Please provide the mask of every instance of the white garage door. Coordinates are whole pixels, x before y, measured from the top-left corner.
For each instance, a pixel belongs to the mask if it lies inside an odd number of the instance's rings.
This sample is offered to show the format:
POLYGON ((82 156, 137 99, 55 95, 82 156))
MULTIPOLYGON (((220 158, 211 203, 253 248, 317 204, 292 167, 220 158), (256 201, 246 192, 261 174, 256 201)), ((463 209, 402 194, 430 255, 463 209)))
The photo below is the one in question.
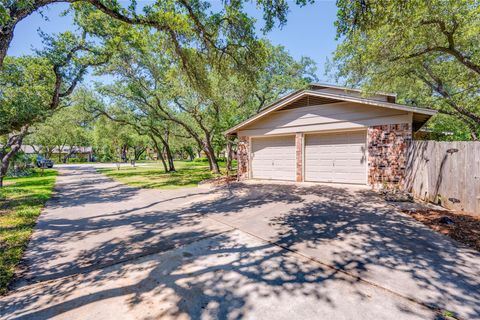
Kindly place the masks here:
POLYGON ((290 180, 295 180, 295 136, 280 136, 282 137, 252 138, 252 177, 259 179, 290 180))
POLYGON ((320 182, 334 182, 343 183, 366 184, 366 167, 367 163, 366 154, 366 131, 356 131, 354 132, 318 134, 305 135, 305 181, 320 182))

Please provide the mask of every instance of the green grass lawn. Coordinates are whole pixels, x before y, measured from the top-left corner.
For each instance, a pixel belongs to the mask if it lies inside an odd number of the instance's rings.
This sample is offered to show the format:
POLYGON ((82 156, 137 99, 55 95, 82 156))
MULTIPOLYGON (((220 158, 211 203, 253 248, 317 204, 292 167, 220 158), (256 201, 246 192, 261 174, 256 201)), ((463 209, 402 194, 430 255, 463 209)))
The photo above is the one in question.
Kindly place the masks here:
MULTIPOLYGON (((165 173, 161 163, 149 163, 143 166, 134 167, 123 167, 119 170, 115 169, 99 169, 100 172, 118 181, 126 184, 132 186, 143 188, 172 189, 184 187, 193 187, 198 185, 198 183, 204 180, 220 176, 220 175, 211 173, 207 162, 175 161, 176 172, 169 173, 165 173)), ((223 173, 225 173, 225 163, 219 162, 223 173)))
POLYGON ((0 294, 5 293, 8 285, 14 274, 16 266, 20 260, 27 244, 38 217, 45 203, 51 196, 57 173, 55 170, 45 170, 43 176, 40 172, 36 172, 30 176, 18 178, 7 178, 5 181, 7 185, 0 189, 0 294))

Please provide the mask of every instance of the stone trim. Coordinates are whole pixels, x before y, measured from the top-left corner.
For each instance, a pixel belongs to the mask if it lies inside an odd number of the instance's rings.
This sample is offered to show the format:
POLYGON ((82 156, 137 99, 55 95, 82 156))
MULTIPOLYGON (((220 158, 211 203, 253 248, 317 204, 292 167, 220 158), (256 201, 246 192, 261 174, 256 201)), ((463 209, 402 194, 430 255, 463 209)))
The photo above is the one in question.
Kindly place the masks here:
POLYGON ((405 173, 407 162, 407 156, 408 148, 412 139, 412 129, 411 125, 407 123, 402 124, 382 125, 369 127, 367 135, 368 157, 368 183, 375 188, 401 188, 405 182, 405 173))
POLYGON ((302 133, 296 133, 295 137, 296 159, 296 182, 303 182, 303 154, 304 134, 302 133))
POLYGON ((237 150, 237 180, 240 181, 245 180, 249 178, 249 156, 250 152, 249 143, 249 137, 247 136, 240 136, 239 139, 237 150))

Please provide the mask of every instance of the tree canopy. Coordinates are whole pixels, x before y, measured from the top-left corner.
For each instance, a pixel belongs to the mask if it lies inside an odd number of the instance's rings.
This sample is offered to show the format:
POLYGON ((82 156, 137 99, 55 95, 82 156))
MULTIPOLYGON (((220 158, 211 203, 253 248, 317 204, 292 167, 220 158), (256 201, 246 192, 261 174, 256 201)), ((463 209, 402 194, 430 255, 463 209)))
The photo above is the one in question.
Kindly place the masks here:
MULTIPOLYGON (((73 4, 77 11, 103 17, 107 16, 123 24, 146 27, 163 33, 180 55, 186 44, 194 43, 198 46, 214 49, 226 54, 235 54, 236 50, 248 45, 254 37, 253 21, 244 12, 245 0, 224 2, 214 10, 210 2, 198 0, 157 0, 139 7, 137 1, 129 1, 126 6, 122 6, 121 1, 113 0, 5 0, 0 3, 0 66, 2 65, 9 46, 13 38, 15 28, 18 23, 34 12, 48 5, 61 2, 73 4)), ((257 0, 256 4, 264 12, 265 30, 271 29, 277 21, 281 24, 285 23, 289 7, 287 1, 277 0, 271 1, 257 0)), ((98 19, 90 25, 99 32, 102 19, 98 19)), ((296 0, 296 4, 304 5, 311 0, 296 0)))
MULTIPOLYGON (((31 127, 43 122, 68 103, 67 99, 82 80, 89 66, 99 66, 113 57, 116 62, 123 52, 136 53, 129 57, 122 56, 126 66, 129 59, 142 58, 136 65, 154 73, 143 84, 150 85, 151 79, 157 79, 155 72, 168 71, 168 77, 161 80, 176 79, 176 88, 162 89, 161 95, 157 92, 153 97, 181 106, 180 100, 194 102, 195 107, 183 110, 183 115, 174 117, 164 112, 163 116, 170 116, 169 121, 181 125, 194 140, 196 131, 188 123, 193 121, 203 134, 213 136, 219 127, 213 124, 208 130, 203 121, 207 117, 218 120, 219 111, 210 116, 211 110, 217 111, 222 102, 226 102, 218 88, 223 79, 232 78, 244 84, 251 83, 258 77, 268 51, 263 41, 259 40, 255 32, 254 20, 245 13, 245 1, 224 2, 219 5, 211 5, 208 1, 194 0, 177 0, 155 1, 139 6, 133 0, 124 6, 117 0, 9 0, 0 2, 0 90, 2 125, 0 134, 8 137, 0 150, 1 166, 0 183, 8 167, 9 160, 19 149, 22 142, 31 127), (54 36, 43 34, 45 49, 36 52, 36 56, 4 59, 18 23, 34 12, 48 5, 60 2, 70 3, 78 33, 69 32, 54 36), (154 70, 160 66, 158 57, 148 57, 152 49, 162 53, 162 69, 154 70), (168 100, 176 90, 183 90, 182 99, 168 100), (184 119, 187 113, 194 117, 184 119), (200 122, 200 108, 203 115, 200 122), (26 88, 38 89, 32 91, 26 88)), ((269 30, 276 22, 285 24, 288 5, 285 1, 269 1, 257 0, 256 5, 263 11, 265 23, 264 30, 269 30)), ((143 126, 146 122, 133 124, 130 119, 128 124, 141 134, 145 134, 143 126)), ((204 152, 214 153, 210 141, 214 138, 206 138, 204 152)), ((156 117, 155 123, 149 122, 150 127, 166 128, 156 117)), ((308 0, 297 0, 297 4, 304 5, 308 0)), ((109 74, 104 67, 98 73, 109 74)), ((173 170, 173 159, 168 160, 173 170)), ((162 134, 157 134, 157 138, 164 138, 162 134)), ((213 171, 217 169, 211 161, 213 171)), ((153 95, 149 92, 149 100, 153 95)))
POLYGON ((111 85, 98 85, 97 90, 111 101, 112 105, 94 106, 94 110, 114 121, 135 127, 138 132, 149 135, 154 142, 163 146, 169 165, 168 171, 174 170, 171 148, 167 140, 170 135, 188 139, 207 156, 212 171, 219 172, 216 154, 228 144, 222 132, 237 122, 255 113, 267 103, 292 90, 304 87, 315 78, 315 63, 306 57, 297 62, 281 47, 275 47, 264 41, 260 42, 265 51, 265 59, 258 59, 249 66, 257 71, 245 74, 238 71, 234 57, 227 56, 220 60, 210 59, 207 53, 196 50, 194 55, 196 68, 209 72, 202 72, 201 87, 197 82, 183 72, 182 62, 179 62, 166 51, 162 50, 164 43, 160 34, 145 32, 141 42, 114 55, 108 64, 99 69, 99 73, 111 75, 115 80, 111 85))
POLYGON ((375 0, 357 1, 341 0, 337 2, 339 7, 337 24, 338 37, 343 40, 336 50, 334 61, 337 79, 342 79, 354 86, 362 86, 368 91, 391 91, 397 93, 400 101, 409 104, 434 108, 441 113, 436 121, 431 122, 431 127, 454 132, 457 138, 462 139, 466 130, 471 139, 478 140, 480 136, 480 6, 477 1, 470 0, 430 1, 413 1, 375 0), (449 126, 445 126, 445 116, 453 118, 449 126))

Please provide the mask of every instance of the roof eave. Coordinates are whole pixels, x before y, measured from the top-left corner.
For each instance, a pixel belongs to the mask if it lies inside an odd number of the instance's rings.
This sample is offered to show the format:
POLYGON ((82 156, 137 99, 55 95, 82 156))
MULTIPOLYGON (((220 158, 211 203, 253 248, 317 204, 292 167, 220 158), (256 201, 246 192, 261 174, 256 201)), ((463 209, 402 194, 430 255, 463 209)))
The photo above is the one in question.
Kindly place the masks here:
MULTIPOLYGON (((311 84, 312 88, 314 86, 329 88, 336 89, 359 92, 365 92, 362 90, 357 88, 342 86, 338 85, 334 85, 325 83, 313 83, 311 84)), ((376 91, 371 93, 384 96, 394 97, 395 99, 397 96, 397 94, 396 93, 392 93, 380 91, 376 91)))

